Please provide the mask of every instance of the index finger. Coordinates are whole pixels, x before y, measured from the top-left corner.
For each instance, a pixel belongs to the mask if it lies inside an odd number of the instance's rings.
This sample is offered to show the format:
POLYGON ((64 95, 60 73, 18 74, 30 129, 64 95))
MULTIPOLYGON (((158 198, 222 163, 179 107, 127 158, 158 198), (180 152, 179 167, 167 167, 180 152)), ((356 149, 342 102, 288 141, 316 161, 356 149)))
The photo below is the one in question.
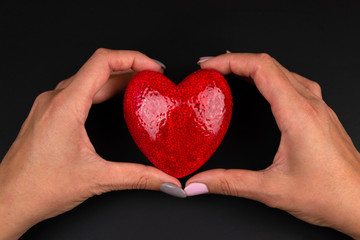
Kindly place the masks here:
POLYGON ((87 113, 92 105, 93 99, 96 94, 104 85, 108 80, 112 72, 123 71, 131 69, 137 72, 145 70, 157 71, 161 71, 161 66, 153 60, 140 52, 134 51, 120 50, 98 49, 74 76, 72 81, 65 90, 69 93, 69 98, 74 99, 78 102, 82 112, 87 113))
POLYGON ((228 53, 226 54, 220 55, 209 60, 201 63, 201 68, 209 68, 214 69, 223 74, 228 74, 233 73, 237 75, 252 78, 256 86, 260 92, 270 104, 276 119, 281 130, 282 117, 286 117, 287 122, 295 118, 298 113, 297 108, 301 106, 301 96, 278 66, 274 63, 273 58, 266 54, 236 53, 228 53))

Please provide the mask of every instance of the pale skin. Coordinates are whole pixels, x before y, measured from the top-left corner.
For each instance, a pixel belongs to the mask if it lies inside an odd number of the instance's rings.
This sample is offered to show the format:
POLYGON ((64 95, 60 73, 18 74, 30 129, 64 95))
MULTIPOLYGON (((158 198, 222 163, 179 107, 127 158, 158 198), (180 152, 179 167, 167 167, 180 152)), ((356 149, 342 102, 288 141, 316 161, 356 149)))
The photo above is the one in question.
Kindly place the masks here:
MULTIPOLYGON (((125 88, 133 73, 120 74, 130 69, 135 72, 146 70, 162 72, 161 67, 151 59, 139 52, 99 49, 74 76, 59 83, 55 90, 40 94, 36 100, 16 139, 0 165, 0 240, 17 239, 32 226, 39 222, 70 210, 92 196, 115 190, 132 189, 159 190, 161 183, 170 183, 182 187, 178 180, 153 167, 137 164, 106 161, 97 154, 88 137, 84 126, 91 104, 105 101, 125 88)), ((228 53, 201 63, 201 68, 213 68, 224 74, 234 73, 238 75, 252 78, 256 86, 269 103, 282 135, 279 149, 271 166, 261 171, 215 169, 197 174, 188 180, 187 185, 191 183, 205 183, 210 193, 232 195, 257 200, 271 207, 282 209, 307 222, 318 225, 331 227, 360 240, 360 159, 360 155, 335 114, 322 99, 320 87, 314 82, 287 70, 267 54, 252 54, 228 53)))

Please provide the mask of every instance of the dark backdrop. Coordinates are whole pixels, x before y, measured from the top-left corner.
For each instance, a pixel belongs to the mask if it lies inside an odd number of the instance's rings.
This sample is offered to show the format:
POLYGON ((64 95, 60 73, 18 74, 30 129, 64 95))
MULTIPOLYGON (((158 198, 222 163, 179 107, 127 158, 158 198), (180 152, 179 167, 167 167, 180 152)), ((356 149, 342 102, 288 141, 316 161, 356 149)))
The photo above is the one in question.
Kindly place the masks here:
MULTIPOLYGON (((112 3, 89 1, 84 5, 52 3, 0 3, 1 81, 0 156, 4 156, 13 141, 35 98, 39 93, 54 88, 59 81, 74 74, 98 47, 138 50, 165 63, 167 67, 165 74, 177 82, 198 68, 196 62, 200 56, 217 55, 229 50, 236 52, 267 52, 277 59, 286 67, 320 83, 325 101, 335 110, 357 147, 360 139, 359 76, 359 31, 360 19, 356 2, 342 1, 223 1, 147 1, 134 0, 112 3)), ((178 199, 159 192, 141 191, 120 191, 93 197, 75 209, 58 217, 44 221, 28 231, 21 239, 235 239, 347 239, 347 237, 331 229, 314 226, 303 222, 282 211, 270 208, 254 201, 226 196, 206 195, 184 199, 178 199)), ((228 80, 234 97, 234 109, 233 118, 227 135, 215 154, 200 170, 222 167, 231 168, 261 169, 270 165, 278 146, 280 135, 268 104, 253 86, 229 76, 228 80)), ((105 158, 114 161, 128 161, 149 164, 130 137, 124 122, 122 112, 122 94, 104 103, 92 107, 86 126, 90 137, 99 154, 105 158)))

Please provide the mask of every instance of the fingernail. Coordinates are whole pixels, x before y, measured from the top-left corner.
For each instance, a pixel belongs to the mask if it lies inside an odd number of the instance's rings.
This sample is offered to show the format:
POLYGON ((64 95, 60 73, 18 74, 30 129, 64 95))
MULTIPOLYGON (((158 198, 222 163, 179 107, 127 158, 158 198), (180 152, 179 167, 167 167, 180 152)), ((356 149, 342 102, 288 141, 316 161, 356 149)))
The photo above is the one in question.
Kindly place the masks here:
POLYGON ((207 186, 205 184, 201 183, 191 183, 187 187, 186 186, 184 190, 187 196, 193 196, 198 195, 205 194, 209 192, 207 186))
POLYGON ((202 63, 209 60, 210 59, 214 57, 212 56, 206 56, 204 57, 200 57, 200 58, 197 63, 198 64, 202 63))
POLYGON ((161 191, 172 196, 182 198, 186 198, 186 194, 184 190, 175 185, 171 183, 163 183, 160 187, 160 191, 161 191))
POLYGON ((166 66, 161 62, 157 60, 153 59, 151 60, 155 61, 158 65, 160 65, 163 70, 167 69, 166 68, 166 66))
POLYGON ((231 51, 227 50, 226 49, 226 53, 233 53, 231 51))
POLYGON ((114 71, 110 74, 116 75, 117 74, 124 74, 134 72, 132 69, 127 69, 129 70, 118 71, 114 71))

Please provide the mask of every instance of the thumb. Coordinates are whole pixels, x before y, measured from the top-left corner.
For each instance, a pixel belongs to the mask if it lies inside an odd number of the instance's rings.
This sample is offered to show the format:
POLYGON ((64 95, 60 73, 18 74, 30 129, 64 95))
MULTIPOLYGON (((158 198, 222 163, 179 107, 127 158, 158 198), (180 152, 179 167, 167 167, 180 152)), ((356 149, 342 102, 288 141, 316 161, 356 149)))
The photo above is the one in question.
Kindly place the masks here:
POLYGON ((154 167, 140 164, 133 163, 115 162, 105 161, 105 165, 103 169, 99 172, 98 179, 100 183, 100 192, 102 193, 116 190, 135 189, 160 190, 160 186, 164 183, 170 183, 181 188, 181 184, 178 179, 175 178, 154 167))
POLYGON ((238 170, 232 169, 228 170, 224 169, 214 169, 208 171, 202 172, 191 177, 186 183, 185 191, 188 196, 192 196, 209 192, 210 193, 218 194, 229 195, 247 198, 263 202, 265 201, 264 184, 264 175, 262 171, 238 170))

